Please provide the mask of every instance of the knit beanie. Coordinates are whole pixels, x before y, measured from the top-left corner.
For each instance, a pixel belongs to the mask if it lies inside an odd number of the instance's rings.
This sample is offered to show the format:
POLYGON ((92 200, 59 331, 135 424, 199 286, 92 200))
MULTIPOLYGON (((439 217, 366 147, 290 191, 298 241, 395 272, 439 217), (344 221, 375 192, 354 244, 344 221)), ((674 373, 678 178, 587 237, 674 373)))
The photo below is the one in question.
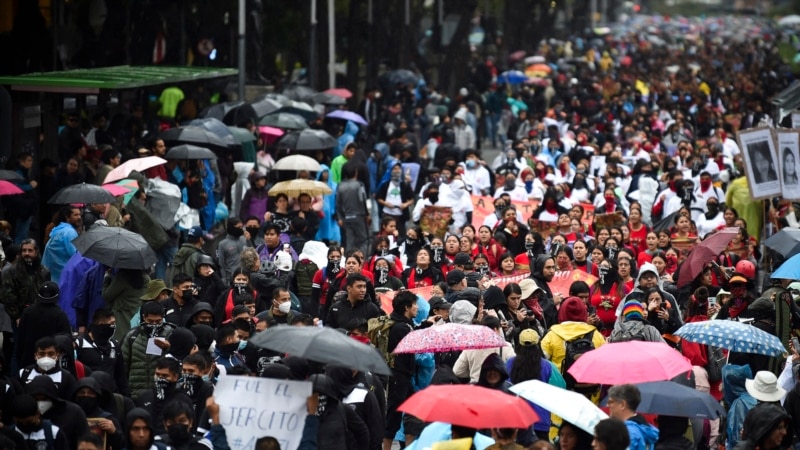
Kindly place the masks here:
POLYGON ((569 297, 563 301, 558 312, 558 319, 559 323, 570 321, 575 322, 586 322, 588 315, 587 308, 583 300, 577 297, 569 297))
POLYGON ((624 303, 623 309, 623 313, 624 321, 637 320, 643 320, 644 316, 642 303, 637 299, 630 299, 624 303))

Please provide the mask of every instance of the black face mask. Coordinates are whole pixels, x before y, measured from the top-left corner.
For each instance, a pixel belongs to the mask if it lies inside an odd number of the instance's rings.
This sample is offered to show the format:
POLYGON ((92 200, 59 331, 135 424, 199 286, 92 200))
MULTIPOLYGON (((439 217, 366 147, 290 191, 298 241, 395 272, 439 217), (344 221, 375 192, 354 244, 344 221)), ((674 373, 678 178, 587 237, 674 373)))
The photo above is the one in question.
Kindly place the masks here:
POLYGON ((531 251, 533 250, 535 246, 535 242, 525 242, 525 249, 530 252, 531 251))
POLYGON ((246 230, 249 234, 251 237, 251 239, 253 239, 257 236, 259 231, 259 227, 247 227, 246 230))
POLYGON ((719 211, 719 206, 716 204, 711 203, 713 204, 707 204, 707 210, 708 210, 707 214, 707 218, 711 219, 717 215, 719 211))
POLYGON ((149 324, 145 323, 141 325, 144 334, 151 337, 158 335, 163 328, 163 324, 149 324))
POLYGON ((183 424, 173 424, 167 427, 167 433, 169 437, 172 444, 176 444, 180 445, 185 443, 191 440, 192 436, 188 426, 183 424))
POLYGON ((377 267, 376 269, 376 273, 378 276, 378 283, 383 284, 385 284, 388 280, 388 274, 389 270, 388 267, 377 267))
POLYGON ((185 303, 193 300, 193 292, 191 289, 181 290, 182 294, 182 299, 185 303))
POLYGON ((230 226, 227 229, 227 233, 231 236, 235 238, 238 238, 242 236, 244 232, 244 229, 240 227, 230 226))
POLYGON ((154 389, 156 394, 156 398, 163 401, 174 391, 176 383, 172 382, 165 378, 156 378, 154 382, 154 389))
POLYGON ((41 429, 42 427, 41 421, 37 424, 31 424, 27 423, 21 424, 17 424, 15 425, 18 430, 25 434, 30 434, 35 432, 41 429))
POLYGON ((329 273, 334 274, 338 273, 341 270, 340 261, 339 259, 329 259, 328 261, 327 270, 329 273))
POLYGON ((90 332, 96 343, 104 344, 108 342, 113 335, 115 331, 115 326, 108 324, 92 324, 90 327, 90 332))
POLYGON ((606 278, 610 270, 609 268, 602 266, 598 268, 598 272, 600 284, 605 284, 606 278))
POLYGON ((428 195, 428 197, 429 201, 433 204, 437 203, 439 200, 439 194, 437 193, 432 193, 428 195))
POLYGON ((183 378, 182 389, 188 396, 193 397, 199 390, 203 383, 203 380, 201 376, 190 374, 185 374, 181 377, 183 378))
POLYGON ((222 352, 229 355, 233 353, 238 350, 239 345, 238 342, 237 343, 223 344, 217 344, 216 347, 218 349, 222 352))
POLYGON ((444 251, 443 247, 439 246, 432 246, 431 249, 433 254, 432 257, 432 261, 437 264, 439 264, 443 262, 443 251, 444 251))
POLYGON ((98 401, 97 397, 84 396, 80 396, 75 398, 75 403, 87 414, 94 412, 98 405, 98 401))

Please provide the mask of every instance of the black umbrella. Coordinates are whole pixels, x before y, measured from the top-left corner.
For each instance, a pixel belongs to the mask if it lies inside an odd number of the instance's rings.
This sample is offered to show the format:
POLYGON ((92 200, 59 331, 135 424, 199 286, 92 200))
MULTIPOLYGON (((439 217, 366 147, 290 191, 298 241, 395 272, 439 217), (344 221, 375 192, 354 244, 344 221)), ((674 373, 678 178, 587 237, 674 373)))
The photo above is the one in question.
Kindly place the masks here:
POLYGON ((285 113, 276 113, 274 114, 270 114, 264 117, 259 121, 259 125, 270 126, 283 129, 298 130, 309 128, 305 119, 301 116, 295 114, 285 113))
POLYGON ((653 226, 653 230, 657 233, 662 231, 671 232, 672 227, 675 225, 675 218, 679 211, 670 214, 657 222, 653 226))
POLYGON ((209 149, 188 144, 183 144, 171 148, 164 157, 168 159, 195 160, 217 159, 216 154, 209 149))
POLYGON ((141 235, 119 227, 99 227, 95 226, 72 241, 78 251, 85 257, 96 261, 102 264, 113 268, 146 270, 156 263, 157 257, 153 250, 141 235))
POLYGON ((285 134, 273 145, 277 148, 287 148, 296 151, 310 151, 330 149, 337 145, 337 140, 325 131, 313 129, 304 129, 306 130, 295 131, 285 134))
POLYGON ((398 69, 381 75, 379 79, 379 84, 386 90, 394 88, 399 82, 407 86, 415 86, 418 80, 417 75, 412 71, 405 69, 398 69))
POLYGON ((346 100, 343 98, 329 93, 321 92, 305 98, 304 101, 314 104, 320 105, 342 105, 346 104, 346 100))
POLYGON ((214 118, 222 121, 227 114, 232 110, 245 103, 242 101, 237 101, 235 102, 231 102, 219 103, 205 108, 199 113, 198 117, 203 118, 214 118))
POLYGON ((316 91, 307 86, 297 85, 288 85, 281 93, 290 99, 295 100, 300 100, 316 93, 316 91))
POLYGON ((84 183, 72 185, 59 190, 48 202, 49 204, 64 205, 82 203, 98 203, 102 204, 115 202, 115 197, 108 191, 100 186, 84 183))
POLYGON ((19 173, 10 170, 0 169, 0 180, 11 181, 24 181, 24 179, 19 173))
POLYGON ((377 374, 390 375, 391 371, 379 353, 372 347, 355 340, 331 328, 307 327, 297 327, 281 325, 272 327, 261 333, 257 334, 249 340, 254 345, 282 353, 286 353, 321 363, 329 363, 360 371, 369 371, 377 374))
POLYGON ((233 143, 234 145, 234 140, 227 141, 202 127, 191 126, 182 127, 169 129, 161 133, 159 137, 164 140, 165 144, 169 146, 184 144, 190 144, 202 146, 207 148, 212 147, 222 150, 228 150, 233 143))
POLYGON ((781 254, 783 257, 788 259, 796 254, 800 253, 800 229, 788 227, 789 228, 784 228, 763 242, 765 246, 774 250, 781 254))
POLYGON ((267 98, 242 105, 229 112, 225 118, 225 122, 231 125, 237 126, 251 121, 256 124, 259 119, 281 108, 282 104, 276 100, 267 98))
POLYGON ((277 110, 269 114, 270 115, 276 114, 285 113, 296 115, 302 117, 306 121, 312 121, 316 120, 319 116, 317 112, 312 109, 307 104, 301 103, 307 107, 300 107, 293 105, 288 105, 284 106, 277 110))

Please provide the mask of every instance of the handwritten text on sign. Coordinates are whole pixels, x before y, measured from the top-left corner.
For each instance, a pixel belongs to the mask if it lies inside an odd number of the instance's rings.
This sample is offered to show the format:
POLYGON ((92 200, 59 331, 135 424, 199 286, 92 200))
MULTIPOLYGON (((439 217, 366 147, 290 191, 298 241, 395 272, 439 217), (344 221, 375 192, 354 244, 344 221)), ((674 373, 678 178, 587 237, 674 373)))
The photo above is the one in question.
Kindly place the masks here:
POLYGON ((312 394, 312 383, 292 381, 227 375, 220 378, 215 389, 214 397, 220 406, 220 420, 226 431, 230 450, 252 450, 258 437, 271 436, 277 439, 284 450, 296 450, 300 443, 307 413, 307 398, 312 394))

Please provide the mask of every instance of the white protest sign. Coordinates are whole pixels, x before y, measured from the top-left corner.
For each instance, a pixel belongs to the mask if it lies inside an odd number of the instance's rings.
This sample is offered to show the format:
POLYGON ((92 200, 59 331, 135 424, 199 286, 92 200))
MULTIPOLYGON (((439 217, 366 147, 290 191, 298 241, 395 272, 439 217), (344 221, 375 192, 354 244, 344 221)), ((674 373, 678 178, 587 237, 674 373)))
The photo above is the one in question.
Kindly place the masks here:
POLYGON ((269 436, 276 438, 282 450, 296 450, 300 443, 307 413, 307 399, 312 393, 312 383, 304 382, 228 375, 220 378, 215 388, 214 397, 220 408, 220 421, 226 430, 228 442, 231 450, 252 450, 258 438, 269 436))

